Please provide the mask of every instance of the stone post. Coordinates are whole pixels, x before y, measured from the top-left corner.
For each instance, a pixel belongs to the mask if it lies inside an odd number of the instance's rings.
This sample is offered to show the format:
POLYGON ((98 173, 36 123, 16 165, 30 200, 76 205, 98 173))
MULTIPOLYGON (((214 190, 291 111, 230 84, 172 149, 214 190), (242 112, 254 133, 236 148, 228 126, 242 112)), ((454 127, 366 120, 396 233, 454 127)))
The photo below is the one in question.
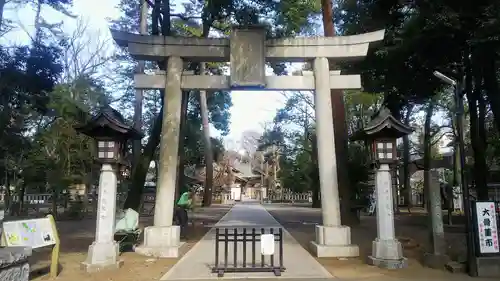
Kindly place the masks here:
POLYGON ((159 173, 156 193, 154 219, 154 226, 146 227, 144 233, 144 244, 136 248, 136 252, 144 255, 158 257, 167 258, 178 257, 179 253, 178 250, 180 246, 180 227, 172 225, 174 205, 178 158, 178 149, 180 133, 181 107, 182 99, 181 80, 183 69, 183 62, 181 58, 177 57, 169 57, 167 64, 167 74, 165 89, 165 95, 163 107, 163 115, 160 145, 159 173))
POLYGON ((330 91, 330 78, 329 63, 327 58, 316 58, 314 62, 315 92, 315 107, 319 170, 322 210, 322 217, 323 225, 316 226, 316 241, 311 241, 311 245, 315 254, 319 257, 350 257, 359 256, 359 246, 351 244, 351 235, 349 226, 341 226, 339 194, 338 188, 334 133, 330 91))
POLYGON ((98 191, 98 196, 97 219, 95 241, 89 246, 87 259, 82 264, 82 268, 89 272, 95 272, 105 268, 117 268, 122 265, 122 261, 118 260, 119 254, 119 244, 114 239, 116 206, 117 188, 117 178, 116 173, 111 164, 103 164, 101 168, 98 191))
POLYGON ((0 247, 0 280, 5 281, 28 281, 29 279, 30 271, 29 258, 32 254, 32 247, 19 247, 15 246, 13 247, 0 247))
POLYGON ((447 263, 450 262, 450 258, 446 254, 446 244, 442 213, 441 194, 439 178, 437 171, 425 171, 430 173, 429 199, 430 221, 432 228, 430 235, 431 241, 431 252, 425 253, 423 261, 426 266, 433 268, 440 269, 444 268, 447 263))
POLYGON ((375 173, 376 207, 377 229, 377 237, 372 243, 372 255, 368 257, 369 264, 384 268, 394 269, 407 267, 407 259, 403 257, 402 245, 395 237, 394 221, 393 198, 392 194, 393 190, 391 172, 389 164, 381 164, 375 173))

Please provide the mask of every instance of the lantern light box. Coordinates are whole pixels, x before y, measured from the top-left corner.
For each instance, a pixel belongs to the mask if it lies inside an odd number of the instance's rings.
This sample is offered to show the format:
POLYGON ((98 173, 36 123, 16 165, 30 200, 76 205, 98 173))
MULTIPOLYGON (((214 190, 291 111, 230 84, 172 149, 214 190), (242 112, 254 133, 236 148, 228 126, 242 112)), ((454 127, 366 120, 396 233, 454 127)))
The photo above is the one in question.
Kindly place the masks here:
POLYGON ((396 141, 399 138, 412 133, 412 128, 404 124, 392 116, 389 110, 383 107, 362 130, 358 131, 351 136, 351 140, 362 140, 368 143, 371 148, 371 157, 374 162, 390 164, 396 162, 398 158, 397 156, 396 141))
POLYGON ((101 163, 120 163, 124 162, 127 149, 127 141, 130 140, 143 138, 141 133, 125 123, 123 116, 117 111, 109 106, 105 106, 100 112, 84 125, 76 128, 77 131, 93 138, 96 140, 97 158, 101 163))

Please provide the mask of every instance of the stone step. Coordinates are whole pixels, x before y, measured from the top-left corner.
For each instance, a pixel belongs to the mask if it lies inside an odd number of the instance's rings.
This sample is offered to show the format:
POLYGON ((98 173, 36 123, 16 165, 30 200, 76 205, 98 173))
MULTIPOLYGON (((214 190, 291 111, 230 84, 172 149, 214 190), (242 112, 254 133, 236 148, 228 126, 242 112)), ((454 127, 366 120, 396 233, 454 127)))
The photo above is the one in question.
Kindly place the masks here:
POLYGON ((465 273, 466 271, 466 267, 465 263, 462 263, 454 261, 449 261, 445 266, 445 268, 449 271, 453 273, 465 273))

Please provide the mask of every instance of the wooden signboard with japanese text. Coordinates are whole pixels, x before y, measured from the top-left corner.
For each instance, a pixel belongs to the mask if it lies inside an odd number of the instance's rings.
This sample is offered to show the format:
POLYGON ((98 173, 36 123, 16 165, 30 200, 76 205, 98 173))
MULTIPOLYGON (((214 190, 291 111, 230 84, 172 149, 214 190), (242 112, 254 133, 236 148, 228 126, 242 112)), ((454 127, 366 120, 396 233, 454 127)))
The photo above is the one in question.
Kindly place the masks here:
POLYGON ((500 253, 498 238, 498 234, 497 217, 495 203, 494 201, 488 202, 484 201, 482 202, 475 202, 473 210, 474 217, 475 221, 477 254, 482 255, 494 255, 500 253))

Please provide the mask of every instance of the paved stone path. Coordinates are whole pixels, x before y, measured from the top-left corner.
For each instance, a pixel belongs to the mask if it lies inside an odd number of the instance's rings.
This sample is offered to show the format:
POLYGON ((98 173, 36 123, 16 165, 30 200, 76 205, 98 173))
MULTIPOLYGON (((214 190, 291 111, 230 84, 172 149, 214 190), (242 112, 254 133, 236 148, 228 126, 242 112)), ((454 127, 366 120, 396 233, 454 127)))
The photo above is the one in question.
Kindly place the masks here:
MULTIPOLYGON (((215 253, 215 228, 213 228, 160 279, 162 280, 203 280, 218 279, 217 274, 211 273, 211 268, 214 263, 215 253)), ((294 278, 307 279, 317 279, 332 278, 331 274, 325 269, 284 229, 284 265, 286 269, 279 278, 288 279, 294 278)), ((238 230, 265 227, 273 227, 277 228, 282 226, 259 204, 236 204, 214 227, 223 227, 238 228, 238 230)), ((264 273, 225 273, 223 279, 258 278, 277 278, 270 272, 264 273)), ((228 258, 230 267, 233 259, 233 249, 230 243, 228 252, 229 254, 228 258)), ((250 243, 247 247, 247 264, 250 260, 251 248, 250 243)), ((221 258, 224 252, 223 243, 221 243, 219 254, 221 258)), ((241 242, 237 251, 241 256, 242 250, 241 242)), ((257 264, 260 264, 260 256, 257 252, 257 264)), ((260 245, 258 242, 256 246, 257 251, 260 251, 260 245)))

